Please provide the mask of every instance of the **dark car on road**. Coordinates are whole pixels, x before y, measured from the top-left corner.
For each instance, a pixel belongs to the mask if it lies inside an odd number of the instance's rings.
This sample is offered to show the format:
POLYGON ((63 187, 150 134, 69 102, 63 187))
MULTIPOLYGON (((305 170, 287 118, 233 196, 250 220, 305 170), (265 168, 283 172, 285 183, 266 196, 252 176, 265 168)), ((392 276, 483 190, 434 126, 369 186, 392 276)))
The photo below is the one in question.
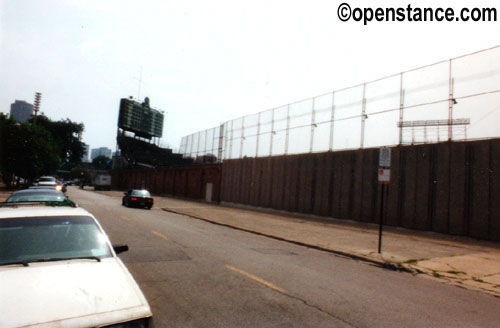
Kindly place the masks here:
POLYGON ((132 189, 127 192, 125 192, 122 201, 122 205, 129 207, 133 206, 138 207, 144 207, 150 209, 152 208, 154 202, 148 190, 144 190, 136 189, 132 189))

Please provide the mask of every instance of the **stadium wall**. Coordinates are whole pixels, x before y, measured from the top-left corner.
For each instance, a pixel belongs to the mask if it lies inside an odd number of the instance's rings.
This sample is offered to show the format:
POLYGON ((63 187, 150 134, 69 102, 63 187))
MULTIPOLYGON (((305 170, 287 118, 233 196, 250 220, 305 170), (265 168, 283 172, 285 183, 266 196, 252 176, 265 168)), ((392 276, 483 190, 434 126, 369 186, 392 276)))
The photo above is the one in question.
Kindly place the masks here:
POLYGON ((114 189, 125 190, 139 188, 144 188, 155 194, 162 194, 171 196, 201 200, 205 200, 207 184, 212 183, 212 202, 220 202, 221 164, 211 164, 209 165, 194 165, 186 167, 176 167, 153 169, 136 169, 132 170, 126 169, 112 171, 112 184, 114 189))
MULTIPOLYGON (((226 160, 221 164, 195 165, 184 167, 113 171, 113 185, 114 189, 146 188, 154 193, 199 200, 205 200, 207 183, 212 183, 213 188, 212 201, 237 204, 372 223, 379 223, 381 187, 377 182, 378 148, 332 152, 226 160)), ((464 236, 487 240, 500 241, 500 138, 465 142, 454 142, 392 147, 391 180, 386 189, 384 223, 392 226, 464 236)))
MULTIPOLYGON (((500 241, 500 138, 468 142, 454 142, 396 147, 392 148, 391 182, 386 189, 384 222, 388 225, 496 241, 500 241)), ((377 182, 378 148, 356 150, 269 157, 225 160, 222 165, 222 183, 220 199, 226 203, 234 203, 341 219, 373 223, 379 223, 381 188, 377 182)))

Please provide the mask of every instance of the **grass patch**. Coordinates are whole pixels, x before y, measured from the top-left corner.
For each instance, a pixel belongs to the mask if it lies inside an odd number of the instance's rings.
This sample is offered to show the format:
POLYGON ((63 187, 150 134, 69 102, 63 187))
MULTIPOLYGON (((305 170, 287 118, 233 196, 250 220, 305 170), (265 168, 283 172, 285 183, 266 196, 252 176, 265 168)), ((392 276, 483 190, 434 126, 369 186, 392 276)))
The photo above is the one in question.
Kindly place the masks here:
POLYGON ((411 259, 402 263, 409 264, 415 264, 420 260, 416 259, 411 259))
POLYGON ((421 258, 423 259, 410 259, 402 263, 407 264, 416 264, 420 261, 424 261, 429 259, 426 258, 421 258))
POLYGON ((473 277, 472 276, 472 280, 476 281, 477 282, 485 283, 485 281, 479 278, 473 277))
POLYGON ((452 270, 448 271, 445 271, 448 273, 458 275, 465 275, 466 273, 462 271, 457 271, 452 270))
POLYGON ((443 278, 443 276, 436 271, 433 271, 432 274, 434 277, 439 278, 443 278))

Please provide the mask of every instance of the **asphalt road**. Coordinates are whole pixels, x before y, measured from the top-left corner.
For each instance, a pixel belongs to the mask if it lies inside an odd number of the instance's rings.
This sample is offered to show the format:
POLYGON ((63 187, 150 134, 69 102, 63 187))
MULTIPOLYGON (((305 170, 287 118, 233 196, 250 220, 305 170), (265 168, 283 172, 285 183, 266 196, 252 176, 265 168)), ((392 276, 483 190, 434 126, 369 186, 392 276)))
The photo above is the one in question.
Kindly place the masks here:
POLYGON ((71 198, 98 218, 113 244, 129 244, 130 250, 120 256, 141 287, 152 308, 155 327, 498 327, 500 320, 500 299, 493 296, 440 283, 432 279, 384 269, 354 260, 272 239, 212 224, 184 216, 170 213, 157 208, 150 210, 121 207, 121 199, 71 187, 67 193, 71 198))

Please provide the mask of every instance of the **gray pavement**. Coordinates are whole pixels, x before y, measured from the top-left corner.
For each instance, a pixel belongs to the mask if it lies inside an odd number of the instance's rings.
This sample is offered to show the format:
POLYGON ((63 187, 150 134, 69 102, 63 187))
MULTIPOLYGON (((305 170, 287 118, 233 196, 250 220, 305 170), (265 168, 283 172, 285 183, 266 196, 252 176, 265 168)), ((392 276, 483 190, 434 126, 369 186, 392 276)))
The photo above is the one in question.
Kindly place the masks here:
MULTIPOLYGON (((155 197, 155 206, 164 210, 219 224, 302 245, 308 246, 375 263, 379 265, 405 269, 415 274, 424 274, 444 282, 470 289, 482 291, 500 297, 500 243, 481 241, 464 237, 452 236, 430 232, 425 232, 393 227, 384 227, 382 246, 382 253, 378 255, 378 225, 340 220, 296 215, 282 212, 209 204, 166 197, 155 197)), ((122 192, 104 192, 110 196, 121 197, 122 192)))
MULTIPOLYGON (((217 205, 165 197, 155 196, 155 207, 167 211, 185 215, 198 219, 246 231, 367 261, 383 266, 404 269, 416 275, 423 274, 437 280, 469 289, 478 290, 500 297, 500 243, 481 241, 468 238, 385 226, 383 234, 382 253, 378 255, 378 225, 327 218, 304 216, 284 212, 225 205, 217 205)), ((99 192, 115 197, 122 197, 122 191, 99 192)))
MULTIPOLYGON (((120 193, 114 193, 114 198, 96 193, 89 188, 83 191, 73 187, 68 190, 69 196, 97 217, 113 243, 127 243, 131 250, 120 255, 145 294, 153 310, 155 327, 397 327, 497 327, 500 320, 498 309, 499 299, 488 294, 436 282, 434 277, 425 275, 412 276, 408 273, 384 269, 342 256, 238 230, 162 210, 161 206, 148 210, 121 206, 120 193)), ((156 197, 159 206, 166 199, 156 197)))

